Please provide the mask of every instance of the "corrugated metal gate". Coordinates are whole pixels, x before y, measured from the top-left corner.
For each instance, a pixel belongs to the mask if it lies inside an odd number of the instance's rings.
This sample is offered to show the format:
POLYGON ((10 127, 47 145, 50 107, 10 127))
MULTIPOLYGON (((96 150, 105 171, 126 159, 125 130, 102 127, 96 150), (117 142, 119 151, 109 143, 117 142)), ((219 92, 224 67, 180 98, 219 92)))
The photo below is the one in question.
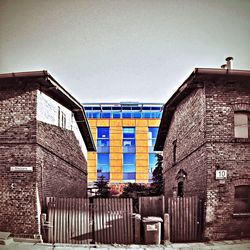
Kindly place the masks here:
POLYGON ((202 241, 203 225, 203 202, 199 198, 194 196, 195 197, 188 197, 168 198, 168 212, 170 216, 170 238, 171 242, 185 242, 198 241, 202 241))
POLYGON ((92 203, 90 203, 89 199, 75 198, 48 198, 48 215, 47 236, 45 237, 49 243, 69 243, 76 244, 99 243, 103 243, 110 244, 114 243, 123 244, 130 244, 134 243, 134 230, 132 218, 133 211, 132 210, 132 199, 124 198, 112 198, 106 199, 98 198, 94 198, 92 203))

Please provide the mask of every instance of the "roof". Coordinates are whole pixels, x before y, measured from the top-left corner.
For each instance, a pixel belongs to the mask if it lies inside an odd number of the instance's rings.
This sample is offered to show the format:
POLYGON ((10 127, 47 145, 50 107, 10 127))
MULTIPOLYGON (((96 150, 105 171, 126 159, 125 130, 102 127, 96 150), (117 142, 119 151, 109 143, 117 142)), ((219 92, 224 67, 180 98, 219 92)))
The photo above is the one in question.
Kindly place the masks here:
POLYGON ((38 83, 41 87, 41 91, 43 91, 49 96, 73 112, 75 118, 85 144, 88 151, 94 151, 96 150, 92 135, 90 129, 84 110, 81 104, 61 86, 46 70, 41 71, 23 72, 14 73, 0 74, 0 84, 4 82, 5 83, 9 83, 17 81, 34 83, 38 83))
POLYGON ((250 79, 250 71, 248 70, 219 69, 209 68, 195 68, 191 74, 183 83, 171 97, 164 106, 161 120, 154 149, 156 151, 162 151, 164 147, 165 142, 171 122, 172 117, 178 104, 195 89, 202 86, 204 80, 218 80, 220 79, 228 81, 233 81, 237 80, 238 81, 243 80, 250 79))

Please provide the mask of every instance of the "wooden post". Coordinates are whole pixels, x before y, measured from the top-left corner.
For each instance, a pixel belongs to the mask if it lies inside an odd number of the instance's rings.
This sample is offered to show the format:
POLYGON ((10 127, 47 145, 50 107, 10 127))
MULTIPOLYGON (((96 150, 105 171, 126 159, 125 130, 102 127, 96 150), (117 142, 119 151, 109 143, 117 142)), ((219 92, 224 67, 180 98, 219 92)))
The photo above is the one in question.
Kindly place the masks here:
POLYGON ((164 235, 163 239, 165 243, 167 241, 170 242, 170 219, 169 214, 165 213, 167 214, 164 214, 164 222, 163 220, 164 226, 164 235))
POLYGON ((134 219, 134 243, 136 244, 140 244, 141 242, 141 215, 139 214, 133 214, 134 216, 133 215, 134 219))

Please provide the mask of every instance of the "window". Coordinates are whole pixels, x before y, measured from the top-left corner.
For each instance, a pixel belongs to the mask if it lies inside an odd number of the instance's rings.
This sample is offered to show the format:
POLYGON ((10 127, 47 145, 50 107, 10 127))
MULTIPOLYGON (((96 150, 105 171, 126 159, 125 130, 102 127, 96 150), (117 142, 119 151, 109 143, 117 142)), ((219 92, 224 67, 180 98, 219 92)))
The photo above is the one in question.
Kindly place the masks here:
POLYGON ((179 197, 183 197, 183 188, 184 184, 183 186, 183 181, 181 181, 179 182, 178 183, 177 196, 179 197))
POLYGON ((123 127, 123 153, 135 153, 135 128, 133 127, 123 127))
POLYGON ((109 180, 109 165, 110 161, 109 158, 109 154, 99 153, 97 155, 97 178, 103 176, 104 176, 106 180, 109 180))
POLYGON ((65 129, 66 127, 66 116, 64 112, 62 111, 61 110, 59 106, 58 107, 58 126, 65 129))
POLYGON ((155 166, 157 162, 157 159, 154 153, 149 153, 148 158, 148 181, 151 182, 152 182, 153 173, 155 166))
POLYGON ((109 127, 98 127, 97 130, 97 152, 100 153, 108 153, 109 151, 109 127))
POLYGON ((154 152, 154 147, 156 140, 158 131, 158 127, 149 127, 148 130, 148 140, 149 152, 154 152))
POLYGON ((234 129, 235 137, 238 138, 248 138, 249 136, 249 115, 246 113, 245 113, 238 112, 234 114, 234 129))
POLYGON ((130 181, 135 181, 135 154, 125 153, 123 155, 123 181, 126 182, 130 181))
POLYGON ((240 186, 236 186, 235 189, 234 209, 234 213, 250 213, 250 185, 242 185, 240 186))
POLYGON ((177 140, 174 140, 173 143, 173 164, 177 163, 176 162, 176 152, 177 144, 176 146, 177 140))

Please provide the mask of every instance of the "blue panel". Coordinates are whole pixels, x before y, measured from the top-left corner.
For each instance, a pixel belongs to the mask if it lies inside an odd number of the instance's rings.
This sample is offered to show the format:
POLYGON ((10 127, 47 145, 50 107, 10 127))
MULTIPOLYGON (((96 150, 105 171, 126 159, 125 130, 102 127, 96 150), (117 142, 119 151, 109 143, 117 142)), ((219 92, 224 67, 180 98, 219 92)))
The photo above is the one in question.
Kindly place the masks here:
POLYGON ((105 180, 109 180, 110 178, 110 173, 109 172, 105 172, 99 171, 101 172, 97 172, 97 178, 101 178, 99 177, 104 176, 105 178, 105 180))
POLYGON ((97 138, 104 138, 102 139, 106 138, 109 138, 109 127, 97 127, 97 138))
POLYGON ((99 112, 93 112, 93 118, 100 118, 101 113, 99 112))
POLYGON ((151 107, 151 110, 161 110, 161 107, 151 107))
POLYGON ((102 118, 111 118, 111 113, 109 112, 105 112, 101 113, 102 118))
POLYGON ((122 118, 132 118, 132 114, 130 113, 129 113, 125 112, 127 113, 123 112, 122 114, 122 118))
POLYGON ((123 171, 123 181, 129 181, 137 179, 136 178, 136 173, 134 172, 130 172, 124 173, 123 171))
POLYGON ((135 154, 123 154, 123 164, 135 164, 135 154))
POLYGON ((124 127, 123 130, 123 138, 135 138, 135 128, 133 127, 124 127))
POLYGON ((151 113, 149 112, 142 112, 142 118, 151 118, 151 113))
POLYGON ((103 172, 109 172, 109 154, 97 154, 97 170, 101 170, 103 172))
POLYGON ((148 130, 148 138, 151 139, 158 137, 157 136, 158 131, 158 127, 149 127, 148 130))
POLYGON ((141 118, 141 112, 136 112, 134 113, 133 114, 133 118, 141 118))
POLYGON ((113 118, 121 118, 121 112, 113 112, 113 118))
POLYGON ((157 157, 155 157, 155 154, 151 153, 150 153, 148 158, 148 162, 149 166, 155 166, 155 165, 157 161, 157 157))

